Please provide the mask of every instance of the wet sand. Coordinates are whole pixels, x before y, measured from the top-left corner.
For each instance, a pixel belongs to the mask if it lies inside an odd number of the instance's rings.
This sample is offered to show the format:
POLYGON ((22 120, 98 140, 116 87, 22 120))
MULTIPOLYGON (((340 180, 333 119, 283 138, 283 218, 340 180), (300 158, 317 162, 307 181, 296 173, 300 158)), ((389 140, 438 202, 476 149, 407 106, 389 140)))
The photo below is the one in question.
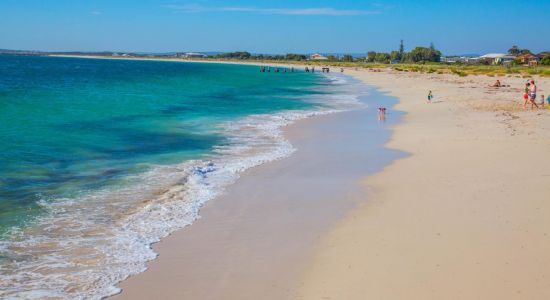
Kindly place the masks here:
POLYGON ((371 95, 365 98, 370 108, 302 120, 286 128, 284 133, 297 150, 292 156, 254 168, 248 171, 219 198, 207 203, 200 213, 201 218, 192 225, 173 234, 153 246, 159 257, 149 263, 147 271, 132 277, 120 284, 123 291, 113 299, 278 299, 293 299, 300 284, 300 278, 312 255, 314 247, 325 233, 364 198, 365 188, 360 183, 361 178, 380 170, 394 159, 405 154, 382 147, 389 139, 389 128, 400 119, 400 112, 390 112, 385 123, 378 121, 376 109, 379 105, 390 106, 396 100, 373 91, 371 95))

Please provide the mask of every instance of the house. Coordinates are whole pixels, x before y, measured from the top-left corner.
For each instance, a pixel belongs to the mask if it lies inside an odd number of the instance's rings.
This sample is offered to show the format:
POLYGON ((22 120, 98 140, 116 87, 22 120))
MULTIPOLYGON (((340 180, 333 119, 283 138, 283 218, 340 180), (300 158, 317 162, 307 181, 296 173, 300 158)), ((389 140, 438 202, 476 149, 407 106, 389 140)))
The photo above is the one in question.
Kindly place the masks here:
POLYGON ((484 60, 489 61, 490 64, 495 65, 504 64, 508 64, 515 60, 517 58, 515 57, 516 56, 499 53, 491 53, 479 57, 478 60, 484 60))
POLYGON ((532 54, 525 54, 517 57, 517 58, 522 64, 530 66, 534 66, 538 65, 541 59, 537 56, 532 54))
POLYGON ((177 57, 188 58, 203 58, 207 57, 207 55, 200 53, 186 52, 188 53, 179 53, 178 52, 177 57))
POLYGON ((458 63, 456 62, 465 63, 470 62, 473 58, 475 61, 475 58, 473 57, 461 56, 443 56, 440 58, 440 62, 451 63, 458 63))
POLYGON ((549 56, 550 56, 550 52, 542 52, 538 54, 537 53, 537 57, 542 60, 544 57, 549 56))
POLYGON ((310 55, 310 60, 328 60, 328 58, 320 54, 317 53, 315 54, 310 55))

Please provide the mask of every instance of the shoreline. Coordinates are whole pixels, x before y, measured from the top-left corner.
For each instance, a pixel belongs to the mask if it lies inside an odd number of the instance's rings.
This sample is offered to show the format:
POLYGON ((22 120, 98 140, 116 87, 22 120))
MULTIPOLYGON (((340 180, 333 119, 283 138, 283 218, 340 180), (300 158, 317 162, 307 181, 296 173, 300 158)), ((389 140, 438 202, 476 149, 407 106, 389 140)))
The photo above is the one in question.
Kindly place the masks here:
MULTIPOLYGON (((240 137, 239 132, 243 133, 245 138, 252 146, 256 141, 259 146, 249 151, 245 147, 242 153, 237 149, 222 148, 219 154, 228 153, 223 150, 230 150, 228 156, 240 161, 231 160, 215 161, 199 161, 176 166, 174 170, 182 174, 184 180, 179 180, 178 173, 171 176, 175 185, 165 188, 159 188, 158 193, 154 191, 151 193, 160 204, 148 200, 138 207, 144 208, 123 221, 119 229, 130 231, 118 235, 122 243, 126 242, 127 235, 133 238, 132 234, 146 232, 146 235, 138 236, 136 244, 130 243, 133 247, 123 252, 114 249, 105 253, 116 258, 110 260, 109 264, 90 262, 92 266, 105 266, 105 269, 96 268, 107 277, 96 286, 82 288, 83 293, 88 292, 88 296, 96 294, 100 296, 117 293, 112 289, 115 285, 110 285, 105 288, 105 283, 118 281, 130 274, 138 273, 142 271, 147 260, 153 259, 157 255, 151 251, 150 246, 159 236, 164 237, 170 230, 185 224, 191 218, 195 218, 195 209, 207 198, 211 195, 217 195, 218 187, 226 183, 225 179, 239 173, 248 167, 285 156, 292 151, 292 147, 284 139, 279 142, 281 128, 297 119, 327 113, 331 110, 336 108, 340 105, 336 103, 330 108, 308 109, 254 116, 237 120, 222 130, 235 131, 235 138, 240 137), (183 195, 197 196, 198 200, 179 204, 170 202, 170 198, 183 195), (249 128, 256 139, 252 140, 244 134, 249 128), (275 152, 265 153, 271 144, 276 144, 275 152), (149 220, 148 225, 141 231, 141 222, 145 219, 149 220), (240 160, 237 154, 251 154, 240 160), (202 177, 206 172, 212 180, 206 180, 202 177), (196 188, 206 181, 204 189, 196 188), (178 182, 184 182, 186 189, 182 189, 183 185, 178 182), (215 170, 228 169, 220 173, 215 170), (161 219, 166 215, 172 219, 161 219), (259 140, 265 134, 266 140, 259 140), (198 189, 204 193, 195 193, 198 189), (116 261, 120 257, 123 263, 116 261)), ((82 282, 86 283, 86 278, 79 280, 73 275, 73 281, 75 286, 82 282)), ((17 293, 17 284, 6 284, 13 287, 9 292, 17 293)), ((162 178, 172 170, 168 169, 166 173, 161 173, 158 177, 162 178)), ((72 276, 71 272, 66 272, 65 276, 72 276)), ((85 275, 90 279, 92 271, 85 275)), ((33 281, 26 281, 21 284, 26 284, 33 281)), ((27 287, 21 291, 29 291, 27 287)))
MULTIPOLYGON (((227 188, 227 193, 208 203, 201 210, 201 218, 192 225, 177 231, 153 246, 159 257, 148 263, 148 270, 127 279, 121 283, 122 293, 114 296, 115 299, 145 299, 154 295, 161 295, 166 298, 217 299, 224 298, 255 299, 292 299, 296 290, 294 286, 311 254, 312 247, 328 228, 356 205, 361 193, 357 183, 362 175, 380 170, 384 163, 400 155, 381 147, 390 135, 376 117, 375 109, 368 108, 303 119, 284 128, 285 135, 298 151, 282 160, 272 161, 245 171, 237 182, 227 188), (351 167, 354 157, 378 157, 367 165, 351 167), (346 141, 339 146, 325 146, 331 143, 326 138, 346 141), (255 287, 244 293, 242 289, 252 281, 255 287), (320 130, 333 133, 332 137, 323 137, 320 130), (284 187, 284 192, 275 192, 280 187, 284 187), (339 201, 335 201, 339 196, 347 195, 339 201), (358 132, 356 128, 363 128, 365 132, 358 132), (338 134, 346 131, 352 131, 347 134, 338 134), (369 151, 360 154, 360 149, 369 151), (341 152, 349 153, 340 157, 341 152), (176 283, 176 279, 186 283, 176 283)), ((368 101, 385 103, 388 98, 373 92, 368 101)), ((391 124, 397 120, 399 114, 394 114, 391 124)))
MULTIPOLYGON (((354 74, 362 80, 379 87, 399 99, 397 108, 407 113, 404 121, 397 125, 387 147, 407 152, 411 155, 395 161, 381 172, 363 179, 363 185, 369 188, 367 200, 336 224, 317 246, 314 255, 302 277, 300 290, 296 298, 300 300, 335 299, 544 299, 550 298, 550 231, 550 205, 547 200, 550 190, 550 160, 544 158, 550 148, 550 111, 522 109, 520 99, 524 78, 502 77, 501 81, 511 84, 510 88, 492 89, 488 87, 497 78, 459 78, 442 75, 412 74, 405 76, 391 72, 374 75, 364 72, 354 74), (432 104, 427 104, 425 98, 428 90, 433 90, 436 97, 432 104)), ((539 92, 544 94, 550 85, 549 79, 537 77, 539 92)))

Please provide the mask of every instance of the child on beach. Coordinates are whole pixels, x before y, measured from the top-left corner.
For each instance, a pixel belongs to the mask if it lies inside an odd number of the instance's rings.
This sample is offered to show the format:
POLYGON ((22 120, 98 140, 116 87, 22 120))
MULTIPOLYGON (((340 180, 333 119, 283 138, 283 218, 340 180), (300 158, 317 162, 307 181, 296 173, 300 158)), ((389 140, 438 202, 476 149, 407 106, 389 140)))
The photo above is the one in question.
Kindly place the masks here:
POLYGON ((433 98, 433 95, 431 90, 430 90, 427 97, 428 101, 428 103, 432 103, 431 102, 433 98))
POLYGON ((545 97, 546 96, 542 95, 541 96, 540 104, 543 109, 545 105, 545 97))

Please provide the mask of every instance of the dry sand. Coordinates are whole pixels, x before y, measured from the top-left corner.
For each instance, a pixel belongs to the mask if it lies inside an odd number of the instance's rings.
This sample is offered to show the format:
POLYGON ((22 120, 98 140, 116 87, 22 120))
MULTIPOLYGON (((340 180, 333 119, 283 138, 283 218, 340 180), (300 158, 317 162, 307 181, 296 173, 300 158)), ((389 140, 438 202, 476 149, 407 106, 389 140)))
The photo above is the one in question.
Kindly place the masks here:
MULTIPOLYGON (((526 79, 515 77, 500 77, 501 82, 512 87, 496 89, 487 87, 497 78, 410 73, 350 71, 358 78, 382 88, 400 99, 398 109, 408 112, 404 122, 396 127, 389 147, 405 151, 412 155, 392 163, 382 172, 363 181, 366 190, 363 205, 353 211, 326 236, 317 248, 317 252, 304 275, 297 299, 550 299, 550 110, 531 111, 522 109, 521 89, 526 79), (427 90, 433 90, 435 97, 434 103, 426 104, 427 90)), ((550 79, 538 79, 539 94, 550 94, 550 79)))

